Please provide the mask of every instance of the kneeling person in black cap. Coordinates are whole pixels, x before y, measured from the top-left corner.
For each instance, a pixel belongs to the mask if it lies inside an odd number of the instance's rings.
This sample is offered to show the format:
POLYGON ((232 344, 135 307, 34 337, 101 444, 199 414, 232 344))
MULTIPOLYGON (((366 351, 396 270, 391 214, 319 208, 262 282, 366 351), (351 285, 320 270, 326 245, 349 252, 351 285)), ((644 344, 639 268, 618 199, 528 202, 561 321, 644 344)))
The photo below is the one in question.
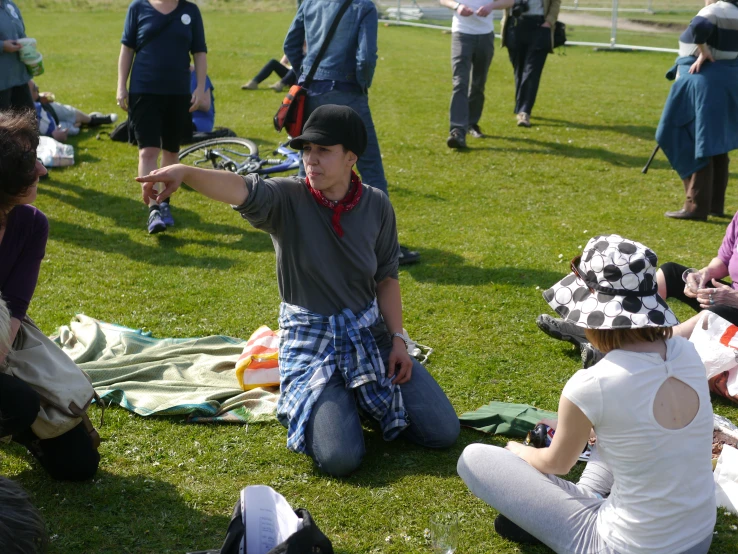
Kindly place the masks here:
POLYGON ((264 179, 254 174, 242 177, 232 173, 177 165, 165 167, 137 179, 144 184, 144 200, 163 201, 183 183, 213 199, 231 204, 252 226, 270 233, 274 244, 281 304, 279 323, 282 330, 279 355, 281 393, 277 409, 279 421, 288 429, 287 447, 310 455, 323 472, 340 477, 357 469, 365 453, 359 410, 377 420, 387 441, 401 436, 428 447, 447 447, 454 443, 459 433, 459 420, 444 392, 421 364, 409 356, 403 330, 401 297, 398 276, 399 249, 394 211, 385 193, 363 184, 352 168, 367 146, 367 131, 359 115, 347 106, 327 105, 315 109, 306 123, 302 134, 291 141, 291 146, 302 150, 307 177, 264 179), (153 187, 158 181, 166 187, 158 195, 153 187))

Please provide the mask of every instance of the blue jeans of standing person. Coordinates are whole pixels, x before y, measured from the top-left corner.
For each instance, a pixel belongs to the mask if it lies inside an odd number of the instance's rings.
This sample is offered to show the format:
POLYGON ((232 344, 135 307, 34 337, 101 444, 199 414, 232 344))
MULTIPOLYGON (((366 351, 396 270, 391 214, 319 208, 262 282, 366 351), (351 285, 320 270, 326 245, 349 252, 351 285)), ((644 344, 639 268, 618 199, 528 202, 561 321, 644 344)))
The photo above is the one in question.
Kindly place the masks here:
MULTIPOLYGON (((348 389, 340 372, 335 372, 314 405, 307 423, 305 439, 307 451, 322 471, 332 476, 346 476, 358 468, 366 452, 361 421, 354 392, 348 389)), ((399 436, 422 446, 433 448, 445 448, 454 444, 460 431, 460 423, 451 403, 435 380, 417 360, 413 359, 413 367, 410 381, 400 386, 405 407, 411 423, 399 436)), ((392 343, 386 347, 380 349, 384 363, 387 365, 392 343)))
POLYGON ((461 136, 465 136, 468 128, 478 124, 481 117, 485 99, 484 94, 488 71, 494 55, 494 32, 478 35, 456 32, 452 33, 451 56, 453 79, 453 88, 450 107, 450 130, 459 132, 461 136))
POLYGON ((513 67, 515 80, 515 108, 514 113, 526 112, 530 116, 535 103, 542 73, 547 56, 551 48, 551 29, 540 25, 546 22, 543 16, 524 16, 511 19, 507 26, 506 44, 508 49, 509 58, 513 67))
MULTIPOLYGON (((331 91, 307 97, 306 103, 305 122, 314 109, 322 105, 331 104, 348 106, 358 113, 365 125, 368 139, 366 150, 356 163, 362 182, 388 194, 387 181, 385 175, 377 137, 368 101, 368 96, 362 93, 331 90, 331 91)), ((305 177, 305 171, 301 160, 299 177, 305 177)))

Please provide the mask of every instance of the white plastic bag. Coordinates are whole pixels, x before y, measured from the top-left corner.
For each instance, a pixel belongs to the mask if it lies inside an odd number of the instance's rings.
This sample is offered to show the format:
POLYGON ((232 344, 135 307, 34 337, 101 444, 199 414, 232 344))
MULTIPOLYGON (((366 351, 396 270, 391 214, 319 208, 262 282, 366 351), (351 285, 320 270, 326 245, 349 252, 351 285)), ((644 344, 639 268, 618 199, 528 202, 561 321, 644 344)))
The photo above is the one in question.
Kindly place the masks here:
POLYGON ((724 507, 738 516, 738 450, 728 445, 724 445, 716 467, 714 473, 716 502, 718 507, 724 507))
MULTIPOLYGON (((693 332, 689 339, 694 345, 705 367, 708 380, 726 371, 731 371, 738 367, 738 326, 733 325, 728 321, 712 312, 704 311, 693 332)), ((730 378, 735 382, 738 371, 734 371, 730 378)), ((729 390, 730 394, 735 394, 735 392, 729 390)))
POLYGON ((40 135, 37 150, 37 156, 46 168, 55 167, 62 167, 74 165, 74 149, 72 145, 65 144, 61 143, 50 137, 40 135))

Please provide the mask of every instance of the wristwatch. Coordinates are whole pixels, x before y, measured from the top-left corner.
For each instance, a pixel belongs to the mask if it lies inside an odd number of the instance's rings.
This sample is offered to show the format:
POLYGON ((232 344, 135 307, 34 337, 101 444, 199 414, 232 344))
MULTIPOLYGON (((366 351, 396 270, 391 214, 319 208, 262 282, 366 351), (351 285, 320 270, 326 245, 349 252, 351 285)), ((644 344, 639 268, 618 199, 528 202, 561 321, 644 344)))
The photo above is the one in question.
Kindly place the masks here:
POLYGON ((410 347, 409 346, 409 342, 407 338, 402 334, 404 333, 396 332, 392 334, 392 338, 397 337, 401 339, 405 344, 406 348, 410 347))
POLYGON ((461 5, 460 2, 457 1, 457 3, 454 9, 454 11, 458 10, 458 7, 461 5))

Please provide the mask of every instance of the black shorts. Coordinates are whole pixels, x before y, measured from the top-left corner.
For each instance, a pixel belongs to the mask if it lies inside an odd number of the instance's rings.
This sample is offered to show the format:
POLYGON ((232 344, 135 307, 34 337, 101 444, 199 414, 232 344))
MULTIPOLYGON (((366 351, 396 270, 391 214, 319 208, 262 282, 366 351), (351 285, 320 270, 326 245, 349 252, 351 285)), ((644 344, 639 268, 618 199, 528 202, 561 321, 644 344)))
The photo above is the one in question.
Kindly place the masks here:
POLYGON ((191 95, 184 95, 129 94, 129 119, 133 126, 134 135, 139 148, 152 147, 160 148, 170 152, 178 152, 181 144, 192 135, 192 118, 189 111, 191 95))

